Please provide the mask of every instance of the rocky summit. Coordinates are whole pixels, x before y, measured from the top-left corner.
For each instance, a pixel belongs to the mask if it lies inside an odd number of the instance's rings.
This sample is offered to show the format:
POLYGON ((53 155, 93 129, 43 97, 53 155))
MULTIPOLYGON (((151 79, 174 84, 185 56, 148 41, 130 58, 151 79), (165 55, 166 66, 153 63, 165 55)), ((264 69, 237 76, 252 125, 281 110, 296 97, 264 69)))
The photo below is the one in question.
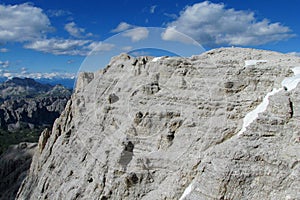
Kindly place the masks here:
POLYGON ((17 199, 24 200, 33 199, 69 200, 80 199, 148 199, 155 200, 166 199, 226 199, 230 200, 251 199, 300 199, 300 86, 298 82, 300 78, 300 58, 274 52, 250 49, 234 48, 223 48, 209 51, 203 54, 189 58, 171 57, 134 57, 124 54, 113 58, 106 68, 95 73, 82 73, 78 79, 76 89, 60 118, 56 120, 51 133, 42 134, 27 177, 23 182, 18 192, 17 199))

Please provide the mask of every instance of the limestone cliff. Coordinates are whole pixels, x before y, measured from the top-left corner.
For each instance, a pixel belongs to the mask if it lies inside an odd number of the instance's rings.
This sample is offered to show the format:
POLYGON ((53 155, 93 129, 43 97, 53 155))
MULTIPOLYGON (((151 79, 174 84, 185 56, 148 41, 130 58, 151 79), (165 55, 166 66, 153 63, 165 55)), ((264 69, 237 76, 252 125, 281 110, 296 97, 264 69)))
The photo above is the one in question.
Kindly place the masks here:
POLYGON ((56 120, 51 134, 43 134, 40 139, 39 150, 35 153, 29 174, 19 189, 17 199, 103 199, 262 199, 300 199, 300 85, 296 88, 300 63, 300 58, 267 51, 236 48, 225 48, 213 50, 192 58, 144 57, 134 58, 124 54, 113 58, 106 68, 94 74, 82 74, 75 92, 62 115, 56 120))

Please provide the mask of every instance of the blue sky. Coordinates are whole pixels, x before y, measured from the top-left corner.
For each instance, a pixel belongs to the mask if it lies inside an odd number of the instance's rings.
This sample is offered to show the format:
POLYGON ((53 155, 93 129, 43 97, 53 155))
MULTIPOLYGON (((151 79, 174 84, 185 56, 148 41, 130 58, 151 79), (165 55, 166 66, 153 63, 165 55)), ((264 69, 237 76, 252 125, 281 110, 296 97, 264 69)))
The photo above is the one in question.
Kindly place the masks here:
MULTIPOLYGON (((107 51, 115 47, 110 43, 105 43, 107 39, 120 32, 135 28, 136 31, 127 32, 127 36, 131 38, 132 43, 145 39, 146 30, 137 27, 159 27, 166 28, 164 40, 173 41, 179 38, 171 30, 176 30, 191 37, 207 49, 230 46, 238 46, 272 50, 285 53, 300 52, 299 45, 300 24, 296 17, 300 7, 299 0, 276 0, 270 1, 254 0, 242 1, 238 0, 218 1, 184 1, 164 0, 159 1, 139 0, 92 1, 86 0, 35 0, 31 1, 9 0, 0 0, 0 76, 22 75, 35 77, 44 75, 51 76, 59 75, 68 77, 77 72, 84 59, 93 48, 98 47, 98 51, 107 51)), ((128 47, 127 51, 132 50, 128 47)))

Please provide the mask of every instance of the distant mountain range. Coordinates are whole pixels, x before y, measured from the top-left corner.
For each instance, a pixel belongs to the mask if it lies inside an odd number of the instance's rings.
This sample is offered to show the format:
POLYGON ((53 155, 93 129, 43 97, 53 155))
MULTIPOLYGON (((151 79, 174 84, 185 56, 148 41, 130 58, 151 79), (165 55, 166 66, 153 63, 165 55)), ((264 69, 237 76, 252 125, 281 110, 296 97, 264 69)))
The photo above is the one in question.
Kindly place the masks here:
POLYGON ((47 78, 43 78, 39 79, 34 79, 38 82, 45 84, 56 85, 60 84, 67 88, 72 89, 74 88, 74 86, 76 78, 51 78, 53 79, 47 78))
MULTIPOLYGON (((70 76, 72 75, 63 78, 59 76, 55 77, 56 76, 51 77, 51 76, 32 76, 34 77, 29 76, 28 78, 33 79, 37 82, 44 84, 49 84, 53 86, 58 84, 62 85, 67 88, 71 89, 75 86, 74 85, 76 78, 75 76, 70 76)), ((19 78, 26 79, 26 77, 8 77, 0 76, 0 83, 4 83, 5 81, 10 80, 15 78, 19 78)))
POLYGON ((17 78, 15 77, 0 84, 0 151, 6 149, 8 145, 18 143, 23 141, 36 142, 41 131, 46 127, 51 127, 55 119, 60 115, 72 93, 72 90, 61 85, 53 85, 40 83, 30 78, 17 78))
POLYGON ((69 96, 71 91, 62 85, 60 84, 56 84, 42 83, 35 80, 30 78, 19 78, 15 77, 7 80, 1 84, 0 85, 0 101, 8 100, 9 99, 13 99, 13 100, 21 98, 33 98, 42 96, 61 97, 69 96))

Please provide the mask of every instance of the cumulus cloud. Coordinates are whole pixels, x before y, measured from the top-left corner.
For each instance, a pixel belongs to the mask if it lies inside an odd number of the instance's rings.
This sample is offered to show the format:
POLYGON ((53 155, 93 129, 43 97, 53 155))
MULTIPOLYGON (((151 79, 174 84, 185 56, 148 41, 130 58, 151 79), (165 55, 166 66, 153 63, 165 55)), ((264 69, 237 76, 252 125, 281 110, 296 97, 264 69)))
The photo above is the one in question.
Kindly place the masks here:
MULTIPOLYGON (((79 27, 75 22, 70 22, 64 25, 64 29, 75 39, 53 38, 48 38, 48 33, 56 30, 52 26, 48 16, 44 13, 42 9, 28 3, 23 4, 9 5, 0 5, 0 44, 4 44, 8 42, 18 42, 22 43, 24 48, 56 55, 77 55, 86 56, 95 44, 98 43, 87 39, 83 39, 94 35, 91 33, 87 33, 84 28, 79 27)), ((47 14, 52 17, 57 17, 71 15, 70 11, 58 10, 47 10, 47 14)), ((105 45, 98 45, 99 50, 103 50, 111 48, 111 46, 105 45)), ((9 51, 5 48, 0 48, 0 52, 4 53, 9 51)), ((1 62, 0 67, 4 67, 8 65, 7 63, 1 62)))
POLYGON ((145 28, 140 27, 138 28, 132 29, 127 31, 122 34, 123 36, 131 38, 132 42, 136 42, 147 38, 149 33, 149 31, 145 28))
POLYGON ((43 40, 37 40, 25 45, 24 47, 28 49, 31 49, 47 53, 51 53, 57 55, 86 55, 86 51, 82 49, 86 44, 90 42, 89 40, 74 40, 66 39, 68 40, 62 39, 45 39, 43 40))
MULTIPOLYGON (((209 45, 213 46, 218 45, 261 45, 266 43, 288 39, 294 36, 289 28, 278 23, 271 23, 267 18, 260 21, 256 19, 253 12, 245 11, 239 11, 232 9, 227 9, 224 4, 217 4, 206 1, 204 2, 195 4, 191 6, 187 6, 180 14, 180 16, 174 21, 168 24, 168 28, 173 28, 192 37, 200 43, 205 45, 209 45)), ((175 39, 172 37, 166 37, 163 39, 175 39)))
POLYGON ((67 23, 64 28, 65 28, 66 31, 72 36, 77 38, 81 38, 85 37, 92 36, 92 33, 87 33, 86 35, 85 30, 86 29, 78 27, 75 23, 76 22, 69 22, 71 23, 67 23))
POLYGON ((122 22, 114 29, 110 31, 116 33, 120 32, 133 28, 134 26, 129 24, 125 22, 122 22))
POLYGON ((84 56, 88 55, 91 51, 95 52, 104 51, 108 51, 112 50, 115 46, 114 44, 106 43, 99 41, 84 40, 60 39, 43 39, 45 40, 40 40, 29 43, 23 46, 25 47, 25 48, 52 54, 57 55, 77 55, 84 56))
POLYGON ((161 36, 163 40, 174 41, 182 42, 183 43, 188 44, 192 44, 197 45, 197 42, 188 36, 182 33, 177 31, 175 28, 176 27, 169 27, 163 32, 162 32, 161 36))
POLYGON ((26 4, 12 5, 0 5, 0 14, 1 18, 0 23, 0 42, 19 42, 30 41, 38 39, 45 35, 45 33, 51 31, 53 29, 47 16, 44 14, 42 9, 33 6, 29 4, 25 3, 26 4))

